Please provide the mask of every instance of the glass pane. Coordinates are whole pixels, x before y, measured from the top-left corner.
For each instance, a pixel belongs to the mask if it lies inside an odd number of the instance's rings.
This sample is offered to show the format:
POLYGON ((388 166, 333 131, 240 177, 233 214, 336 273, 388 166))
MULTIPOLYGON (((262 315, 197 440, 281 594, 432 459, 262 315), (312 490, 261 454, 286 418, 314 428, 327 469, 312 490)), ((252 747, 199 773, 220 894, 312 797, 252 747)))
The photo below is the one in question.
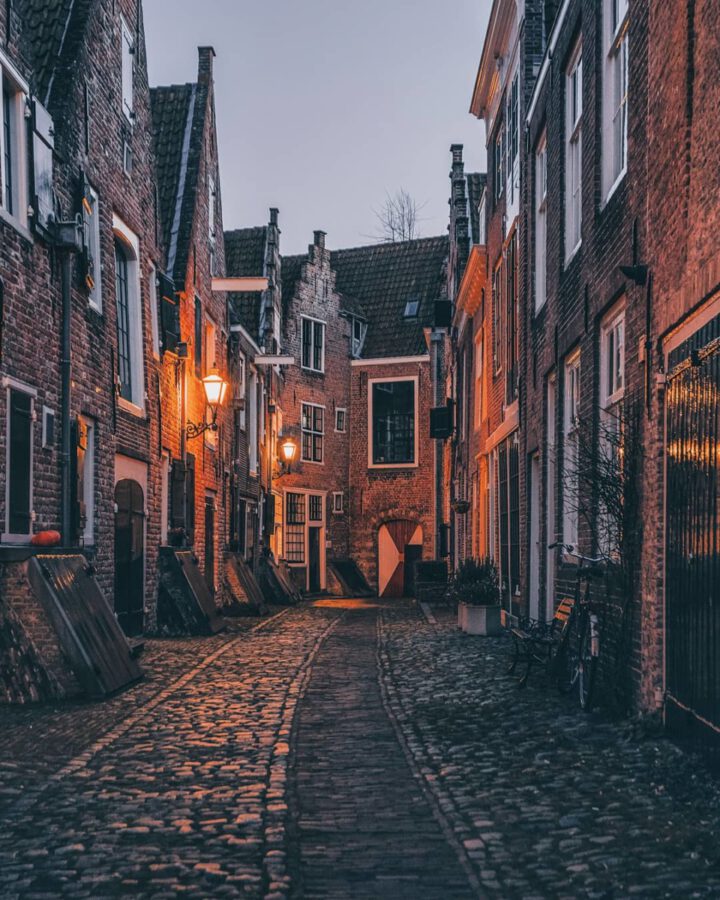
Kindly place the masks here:
POLYGON ((32 419, 32 398, 23 392, 11 389, 9 399, 10 405, 9 466, 8 489, 8 529, 11 534, 25 535, 31 532, 31 511, 30 507, 31 485, 32 419))
POLYGON ((415 405, 415 396, 414 381, 382 382, 373 384, 372 408, 373 444, 372 452, 374 464, 414 463, 415 405))

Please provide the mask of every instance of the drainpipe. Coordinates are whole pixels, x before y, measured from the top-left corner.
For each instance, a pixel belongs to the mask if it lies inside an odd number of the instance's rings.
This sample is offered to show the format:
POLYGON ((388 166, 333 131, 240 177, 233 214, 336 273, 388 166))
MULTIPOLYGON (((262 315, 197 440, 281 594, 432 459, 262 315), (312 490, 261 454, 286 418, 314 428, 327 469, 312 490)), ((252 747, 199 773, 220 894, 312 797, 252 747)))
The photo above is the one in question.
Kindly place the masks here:
POLYGON ((75 220, 54 222, 53 235, 54 245, 59 254, 61 270, 62 317, 61 338, 61 530, 63 546, 67 547, 72 545, 71 525, 71 499, 72 495, 71 474, 71 369, 72 262, 74 254, 81 251, 83 245, 81 221, 79 217, 75 220))
MULTIPOLYGON (((444 473, 443 469, 444 457, 444 442, 434 440, 435 467, 435 558, 440 560, 440 553, 442 538, 444 503, 444 473)), ((433 329, 431 336, 431 358, 433 394, 433 406, 438 407, 444 404, 444 388, 443 341, 446 333, 438 329, 433 329)))

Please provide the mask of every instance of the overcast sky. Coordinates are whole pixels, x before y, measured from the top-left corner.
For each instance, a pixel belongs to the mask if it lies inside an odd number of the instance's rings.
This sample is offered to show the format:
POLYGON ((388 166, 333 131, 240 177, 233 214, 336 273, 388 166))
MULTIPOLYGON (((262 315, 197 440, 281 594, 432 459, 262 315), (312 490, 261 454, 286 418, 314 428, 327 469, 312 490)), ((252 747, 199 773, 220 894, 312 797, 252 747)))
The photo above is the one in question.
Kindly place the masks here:
POLYGON ((195 81, 198 45, 211 45, 216 49, 215 74, 224 228, 266 224, 269 206, 279 207, 282 253, 304 253, 315 229, 326 230, 332 249, 368 243, 378 226, 372 210, 381 206, 386 193, 405 187, 423 208, 422 235, 443 234, 447 228, 451 142, 464 143, 467 170, 485 170, 483 125, 467 113, 491 0, 202 0, 144 0, 151 85, 195 81))

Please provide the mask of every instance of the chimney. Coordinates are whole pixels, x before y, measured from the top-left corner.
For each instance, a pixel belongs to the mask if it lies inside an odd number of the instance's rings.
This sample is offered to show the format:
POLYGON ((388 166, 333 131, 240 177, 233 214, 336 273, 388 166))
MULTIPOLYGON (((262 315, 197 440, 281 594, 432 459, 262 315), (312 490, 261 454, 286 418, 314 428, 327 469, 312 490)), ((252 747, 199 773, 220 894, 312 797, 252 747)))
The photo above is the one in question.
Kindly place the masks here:
POLYGON ((325 244, 326 232, 317 229, 314 233, 314 246, 322 250, 326 249, 325 248, 325 244))
POLYGON ((464 171, 463 156, 463 144, 453 144, 450 149, 452 156, 452 177, 461 177, 464 171))
POLYGON ((269 213, 270 211, 270 223, 273 227, 278 225, 278 218, 279 212, 278 208, 270 208, 269 213))
POLYGON ((209 46, 198 47, 199 64, 198 67, 198 83, 209 85, 212 81, 213 75, 213 59, 216 55, 213 47, 209 46))

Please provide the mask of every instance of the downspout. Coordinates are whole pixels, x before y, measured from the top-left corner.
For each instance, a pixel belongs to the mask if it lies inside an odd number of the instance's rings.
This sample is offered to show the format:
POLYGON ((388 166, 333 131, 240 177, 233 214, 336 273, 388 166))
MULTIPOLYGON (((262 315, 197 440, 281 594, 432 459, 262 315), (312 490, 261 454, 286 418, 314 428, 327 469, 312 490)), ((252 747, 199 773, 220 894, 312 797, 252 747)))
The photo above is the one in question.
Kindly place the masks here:
MULTIPOLYGON (((444 485, 444 443, 436 440, 434 449, 435 453, 435 559, 439 560, 442 544, 442 538, 444 503, 443 491, 444 485)), ((431 363, 432 371, 431 376, 434 390, 433 405, 437 407, 443 405, 444 382, 443 377, 443 350, 442 343, 445 337, 444 332, 439 329, 433 329, 431 336, 431 363)))
POLYGON ((61 333, 61 529, 63 547, 72 546, 72 537, 71 500, 72 496, 71 473, 71 381, 72 374, 71 341, 72 291, 72 256, 82 249, 82 226, 79 218, 71 221, 62 221, 54 223, 53 232, 54 245, 59 254, 61 269, 62 322, 61 333))

